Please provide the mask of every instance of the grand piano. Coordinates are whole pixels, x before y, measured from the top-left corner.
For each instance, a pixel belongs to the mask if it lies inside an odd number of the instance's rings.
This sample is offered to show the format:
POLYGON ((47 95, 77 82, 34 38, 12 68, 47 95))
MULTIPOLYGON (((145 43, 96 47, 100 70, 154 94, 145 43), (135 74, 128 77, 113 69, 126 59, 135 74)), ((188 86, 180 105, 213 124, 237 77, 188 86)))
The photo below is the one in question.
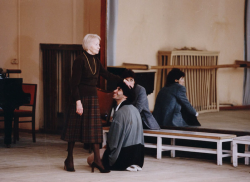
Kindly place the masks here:
POLYGON ((24 93, 22 89, 22 85, 23 81, 22 78, 9 78, 9 74, 12 73, 21 73, 21 70, 9 70, 7 69, 5 73, 3 70, 0 70, 0 106, 3 110, 0 110, 0 115, 5 117, 4 118, 4 144, 9 148, 12 140, 11 135, 12 137, 12 124, 14 112, 15 108, 17 108, 22 105, 26 104, 30 102, 30 94, 28 93, 24 93))

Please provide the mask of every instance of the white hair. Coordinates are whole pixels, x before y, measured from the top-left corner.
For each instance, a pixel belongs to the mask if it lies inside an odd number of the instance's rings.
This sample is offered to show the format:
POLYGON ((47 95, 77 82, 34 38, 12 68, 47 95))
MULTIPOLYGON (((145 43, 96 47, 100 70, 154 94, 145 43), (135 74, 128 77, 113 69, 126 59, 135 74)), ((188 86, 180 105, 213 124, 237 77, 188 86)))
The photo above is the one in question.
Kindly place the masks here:
POLYGON ((93 39, 98 39, 100 41, 101 40, 100 36, 99 36, 96 34, 87 34, 83 39, 82 45, 83 49, 87 51, 89 48, 90 44, 93 39))

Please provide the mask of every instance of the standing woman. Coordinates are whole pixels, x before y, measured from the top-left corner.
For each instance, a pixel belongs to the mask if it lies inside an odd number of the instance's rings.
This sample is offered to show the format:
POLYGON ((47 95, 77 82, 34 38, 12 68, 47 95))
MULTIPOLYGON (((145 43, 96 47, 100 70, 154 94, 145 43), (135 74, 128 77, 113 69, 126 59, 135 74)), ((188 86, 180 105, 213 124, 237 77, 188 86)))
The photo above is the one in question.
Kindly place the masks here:
MULTIPOLYGON (((101 64, 97 54, 99 53, 100 47, 100 37, 95 34, 87 34, 84 38, 82 43, 83 49, 83 54, 77 57, 74 61, 72 71, 72 78, 71 82, 73 103, 70 106, 68 117, 62 134, 61 139, 68 142, 68 155, 64 163, 64 169, 68 171, 75 171, 74 167, 73 158, 73 150, 75 142, 79 142, 92 144, 93 148, 94 156, 94 161, 91 166, 98 168, 100 172, 105 173, 110 172, 109 170, 105 170, 100 159, 99 148, 100 142, 101 144, 103 140, 102 135, 102 125, 96 88, 99 75, 107 79, 118 83, 123 80, 118 76, 114 75, 108 72, 101 64)), ((129 87, 129 82, 125 80, 124 81, 129 87)))

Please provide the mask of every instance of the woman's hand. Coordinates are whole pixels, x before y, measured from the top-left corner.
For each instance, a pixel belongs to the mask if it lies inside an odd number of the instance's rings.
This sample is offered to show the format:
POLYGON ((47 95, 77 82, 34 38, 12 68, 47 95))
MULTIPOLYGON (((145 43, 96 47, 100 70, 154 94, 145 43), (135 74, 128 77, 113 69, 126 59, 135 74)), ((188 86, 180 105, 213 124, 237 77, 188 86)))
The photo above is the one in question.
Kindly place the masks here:
POLYGON ((125 79, 123 81, 129 88, 133 88, 134 85, 132 85, 134 84, 130 82, 125 79))
POLYGON ((77 100, 76 103, 76 113, 80 115, 80 117, 83 113, 83 107, 81 101, 82 100, 77 100))

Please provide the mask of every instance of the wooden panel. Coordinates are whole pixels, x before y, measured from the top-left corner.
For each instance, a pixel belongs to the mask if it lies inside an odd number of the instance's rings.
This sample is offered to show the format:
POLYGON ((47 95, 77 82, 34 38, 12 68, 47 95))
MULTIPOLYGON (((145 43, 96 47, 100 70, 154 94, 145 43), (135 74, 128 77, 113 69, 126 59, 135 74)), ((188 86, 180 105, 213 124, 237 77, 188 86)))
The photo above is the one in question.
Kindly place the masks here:
POLYGON ((47 132, 58 132, 62 129, 66 114, 67 108, 69 105, 69 97, 71 93, 70 87, 71 71, 74 59, 83 52, 82 45, 75 45, 49 44, 41 44, 42 55, 43 65, 43 87, 44 109, 44 130, 47 132))
MULTIPOLYGON (((146 134, 151 134, 156 136, 157 135, 161 135, 178 136, 189 137, 193 138, 216 139, 232 139, 236 137, 236 135, 228 134, 211 133, 203 132, 186 131, 180 130, 169 130, 165 129, 157 130, 150 130, 144 129, 143 133, 146 134)), ((103 132, 107 132, 109 131, 109 127, 103 127, 103 132)))
POLYGON ((204 153, 217 154, 217 150, 215 149, 201 148, 193 147, 179 146, 173 145, 175 146, 167 145, 162 145, 162 150, 173 150, 182 151, 193 152, 204 153))
POLYGON ((44 50, 43 53, 43 82, 44 102, 44 128, 49 130, 53 130, 55 127, 53 121, 56 121, 56 113, 55 102, 57 99, 56 88, 57 70, 56 51, 52 50, 44 50))
POLYGON ((241 136, 233 139, 236 141, 246 141, 250 142, 250 136, 249 135, 247 136, 241 136))
POLYGON ((144 130, 144 133, 152 134, 156 135, 169 135, 176 136, 191 137, 200 138, 217 139, 231 139, 236 137, 236 135, 220 134, 215 133, 197 132, 188 131, 176 130, 144 130))

